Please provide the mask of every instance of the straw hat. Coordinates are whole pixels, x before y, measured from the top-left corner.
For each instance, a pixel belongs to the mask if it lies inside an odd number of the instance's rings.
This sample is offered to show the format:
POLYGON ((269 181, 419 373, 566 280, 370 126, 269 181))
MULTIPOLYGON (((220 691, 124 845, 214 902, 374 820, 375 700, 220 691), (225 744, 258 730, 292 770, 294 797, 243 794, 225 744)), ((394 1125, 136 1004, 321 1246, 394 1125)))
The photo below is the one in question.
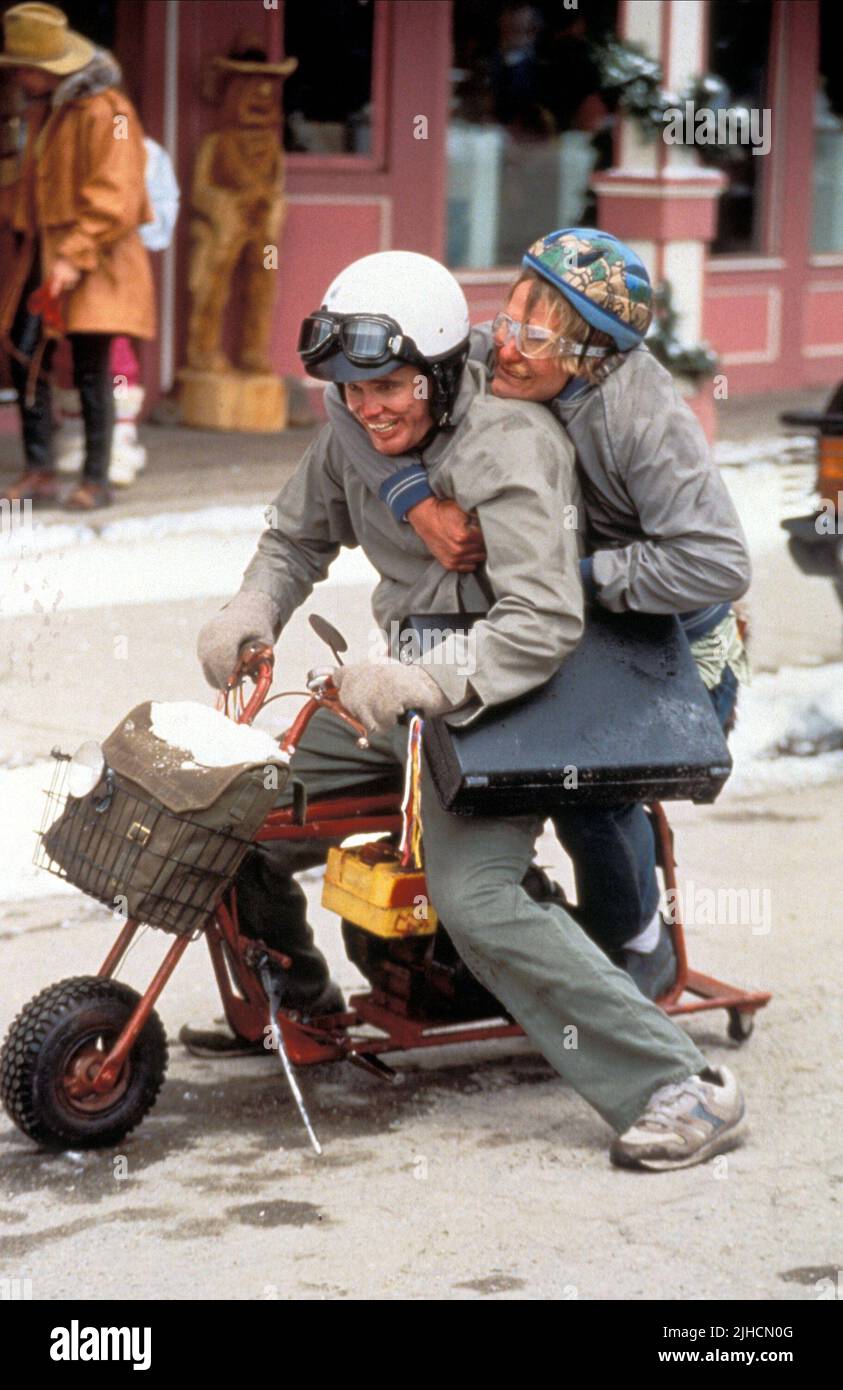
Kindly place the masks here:
POLYGON ((67 18, 61 10, 52 5, 39 3, 22 3, 8 10, 3 16, 4 48, 0 58, 0 66, 32 67, 60 76, 68 75, 86 66, 95 54, 95 44, 69 28, 67 18))
POLYGON ((258 73, 270 76, 285 77, 293 73, 298 66, 298 58, 289 57, 275 63, 268 62, 265 46, 257 35, 249 34, 242 34, 237 37, 227 56, 217 56, 211 60, 214 67, 228 72, 245 73, 258 73))

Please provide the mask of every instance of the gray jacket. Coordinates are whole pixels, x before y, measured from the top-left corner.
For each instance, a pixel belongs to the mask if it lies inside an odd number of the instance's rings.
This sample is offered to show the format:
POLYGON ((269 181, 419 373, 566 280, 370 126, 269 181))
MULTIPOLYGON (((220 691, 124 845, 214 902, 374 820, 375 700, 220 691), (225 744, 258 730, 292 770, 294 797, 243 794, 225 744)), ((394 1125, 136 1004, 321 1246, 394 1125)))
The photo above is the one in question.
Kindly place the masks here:
MULTIPOLYGON (((626 354, 602 383, 589 388, 577 380, 548 405, 556 419, 564 426, 575 448, 586 510, 588 550, 594 552, 591 573, 599 602, 611 610, 686 614, 728 603, 746 593, 751 578, 748 550, 741 524, 698 422, 677 391, 670 374, 643 345, 626 354)), ((335 386, 325 393, 328 416, 346 447, 355 449, 355 463, 397 518, 428 493, 419 460, 409 457, 387 459, 377 453, 351 421, 335 386)), ((472 357, 488 363, 492 345, 489 325, 484 325, 472 332, 472 357)))
MULTIPOLYGON (((439 431, 423 455, 429 486, 438 496, 454 498, 466 511, 477 511, 484 533, 488 561, 474 574, 461 575, 441 567, 411 528, 396 521, 355 466, 332 426, 323 429, 275 501, 275 524, 263 533, 241 588, 266 593, 273 600, 278 631, 326 573, 341 546, 361 546, 380 576, 372 601, 376 621, 385 631, 411 613, 488 612, 488 616, 474 626, 468 661, 464 646, 452 642, 444 654, 434 651, 420 660, 456 708, 476 696, 481 708, 520 696, 548 679, 579 640, 583 626, 583 599, 578 567, 580 545, 576 529, 560 526, 560 516, 580 502, 573 448, 542 408, 526 403, 498 400, 488 393, 485 370, 478 363, 467 364, 453 413, 454 428, 439 431)), ((368 449, 363 429, 343 408, 345 418, 368 449)))
POLYGON ((550 404, 554 416, 564 425, 576 449, 589 526, 589 548, 594 550, 593 575, 600 603, 614 611, 629 609, 655 613, 686 611, 739 598, 750 585, 750 566, 747 544, 737 513, 717 468, 700 425, 678 393, 671 374, 642 345, 631 351, 600 385, 566 398, 564 392, 550 404))

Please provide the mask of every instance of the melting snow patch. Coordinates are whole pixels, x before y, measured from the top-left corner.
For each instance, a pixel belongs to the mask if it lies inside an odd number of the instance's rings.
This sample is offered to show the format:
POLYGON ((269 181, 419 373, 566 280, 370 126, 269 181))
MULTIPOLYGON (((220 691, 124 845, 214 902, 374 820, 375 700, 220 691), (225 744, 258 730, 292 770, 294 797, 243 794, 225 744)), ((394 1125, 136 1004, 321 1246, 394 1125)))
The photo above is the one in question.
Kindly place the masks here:
POLYGON ((36 846, 37 829, 41 824, 45 806, 46 790, 50 785, 54 768, 52 760, 42 760, 32 765, 0 771, 0 899, 10 901, 77 894, 77 890, 32 862, 36 846))
POLYGON ((7 753, 0 749, 0 769, 15 769, 30 766, 34 763, 35 759, 17 750, 7 753))
POLYGON ((843 776, 843 662, 821 666, 783 668, 776 673, 756 675, 751 686, 741 690, 737 725, 730 741, 735 768, 726 790, 736 794, 792 788, 831 781, 843 776))
MULTIPOLYGON (((243 572, 267 523, 260 506, 208 507, 192 512, 160 514, 111 522, 98 533, 89 527, 58 524, 16 528, 0 538, 0 616, 40 615, 124 604, 146 605, 232 595, 239 588, 243 572)), ((373 585, 378 577, 360 548, 342 551, 325 582, 328 586, 373 585)))
POLYGON ((37 558, 45 554, 96 541, 97 533, 90 526, 62 523, 46 524, 34 522, 31 526, 26 525, 12 526, 0 535, 0 558, 37 558))
POLYGON ((221 505, 187 512, 163 513, 150 516, 131 517, 109 523, 100 531, 100 539, 110 543, 122 543, 153 538, 184 535, 198 532, 230 534, 235 531, 245 532, 257 538, 267 525, 264 507, 250 505, 234 506, 221 505))
POLYGON ((98 530, 84 524, 52 523, 12 527, 0 537, 0 558, 19 556, 34 557, 99 541, 110 545, 189 534, 247 532, 256 538, 266 527, 265 509, 255 505, 219 506, 180 512, 163 513, 127 518, 107 523, 98 530))
POLYGON ((814 437, 808 435, 780 436, 757 438, 745 443, 719 439, 713 446, 713 457, 719 465, 739 466, 760 462, 783 462, 804 461, 807 455, 813 462, 816 446, 814 437))
POLYGON ((784 551, 788 541, 780 523, 786 517, 811 513, 814 509, 815 466, 806 464, 794 465, 788 470, 767 461, 751 460, 742 467, 725 467, 722 475, 739 515, 753 557, 772 550, 784 551))

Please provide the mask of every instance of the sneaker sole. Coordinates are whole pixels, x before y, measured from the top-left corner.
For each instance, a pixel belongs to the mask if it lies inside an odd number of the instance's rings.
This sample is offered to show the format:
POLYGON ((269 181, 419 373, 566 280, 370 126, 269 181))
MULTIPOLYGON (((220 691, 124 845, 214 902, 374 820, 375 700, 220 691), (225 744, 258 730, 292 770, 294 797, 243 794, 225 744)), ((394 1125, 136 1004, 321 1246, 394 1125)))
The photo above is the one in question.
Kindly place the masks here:
POLYGON ((650 1159, 611 1153, 611 1161, 615 1166, 650 1171, 662 1171, 677 1170, 698 1165, 719 1154, 727 1152, 740 1145, 748 1132, 744 1114, 736 1123, 724 1131, 720 1131, 710 1139, 707 1143, 690 1155, 676 1159, 650 1159))

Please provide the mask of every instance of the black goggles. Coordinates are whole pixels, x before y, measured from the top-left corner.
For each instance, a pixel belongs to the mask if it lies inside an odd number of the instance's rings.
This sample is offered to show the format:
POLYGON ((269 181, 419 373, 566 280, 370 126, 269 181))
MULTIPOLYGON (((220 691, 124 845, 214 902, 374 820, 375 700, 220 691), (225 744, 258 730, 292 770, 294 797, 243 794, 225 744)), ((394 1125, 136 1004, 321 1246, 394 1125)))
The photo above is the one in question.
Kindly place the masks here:
POLYGON ((386 316, 373 314, 335 314, 323 309, 305 317, 301 326, 297 350, 305 364, 315 364, 339 349, 353 365, 363 368, 380 366, 394 360, 426 365, 413 340, 404 335, 396 321, 386 316))

